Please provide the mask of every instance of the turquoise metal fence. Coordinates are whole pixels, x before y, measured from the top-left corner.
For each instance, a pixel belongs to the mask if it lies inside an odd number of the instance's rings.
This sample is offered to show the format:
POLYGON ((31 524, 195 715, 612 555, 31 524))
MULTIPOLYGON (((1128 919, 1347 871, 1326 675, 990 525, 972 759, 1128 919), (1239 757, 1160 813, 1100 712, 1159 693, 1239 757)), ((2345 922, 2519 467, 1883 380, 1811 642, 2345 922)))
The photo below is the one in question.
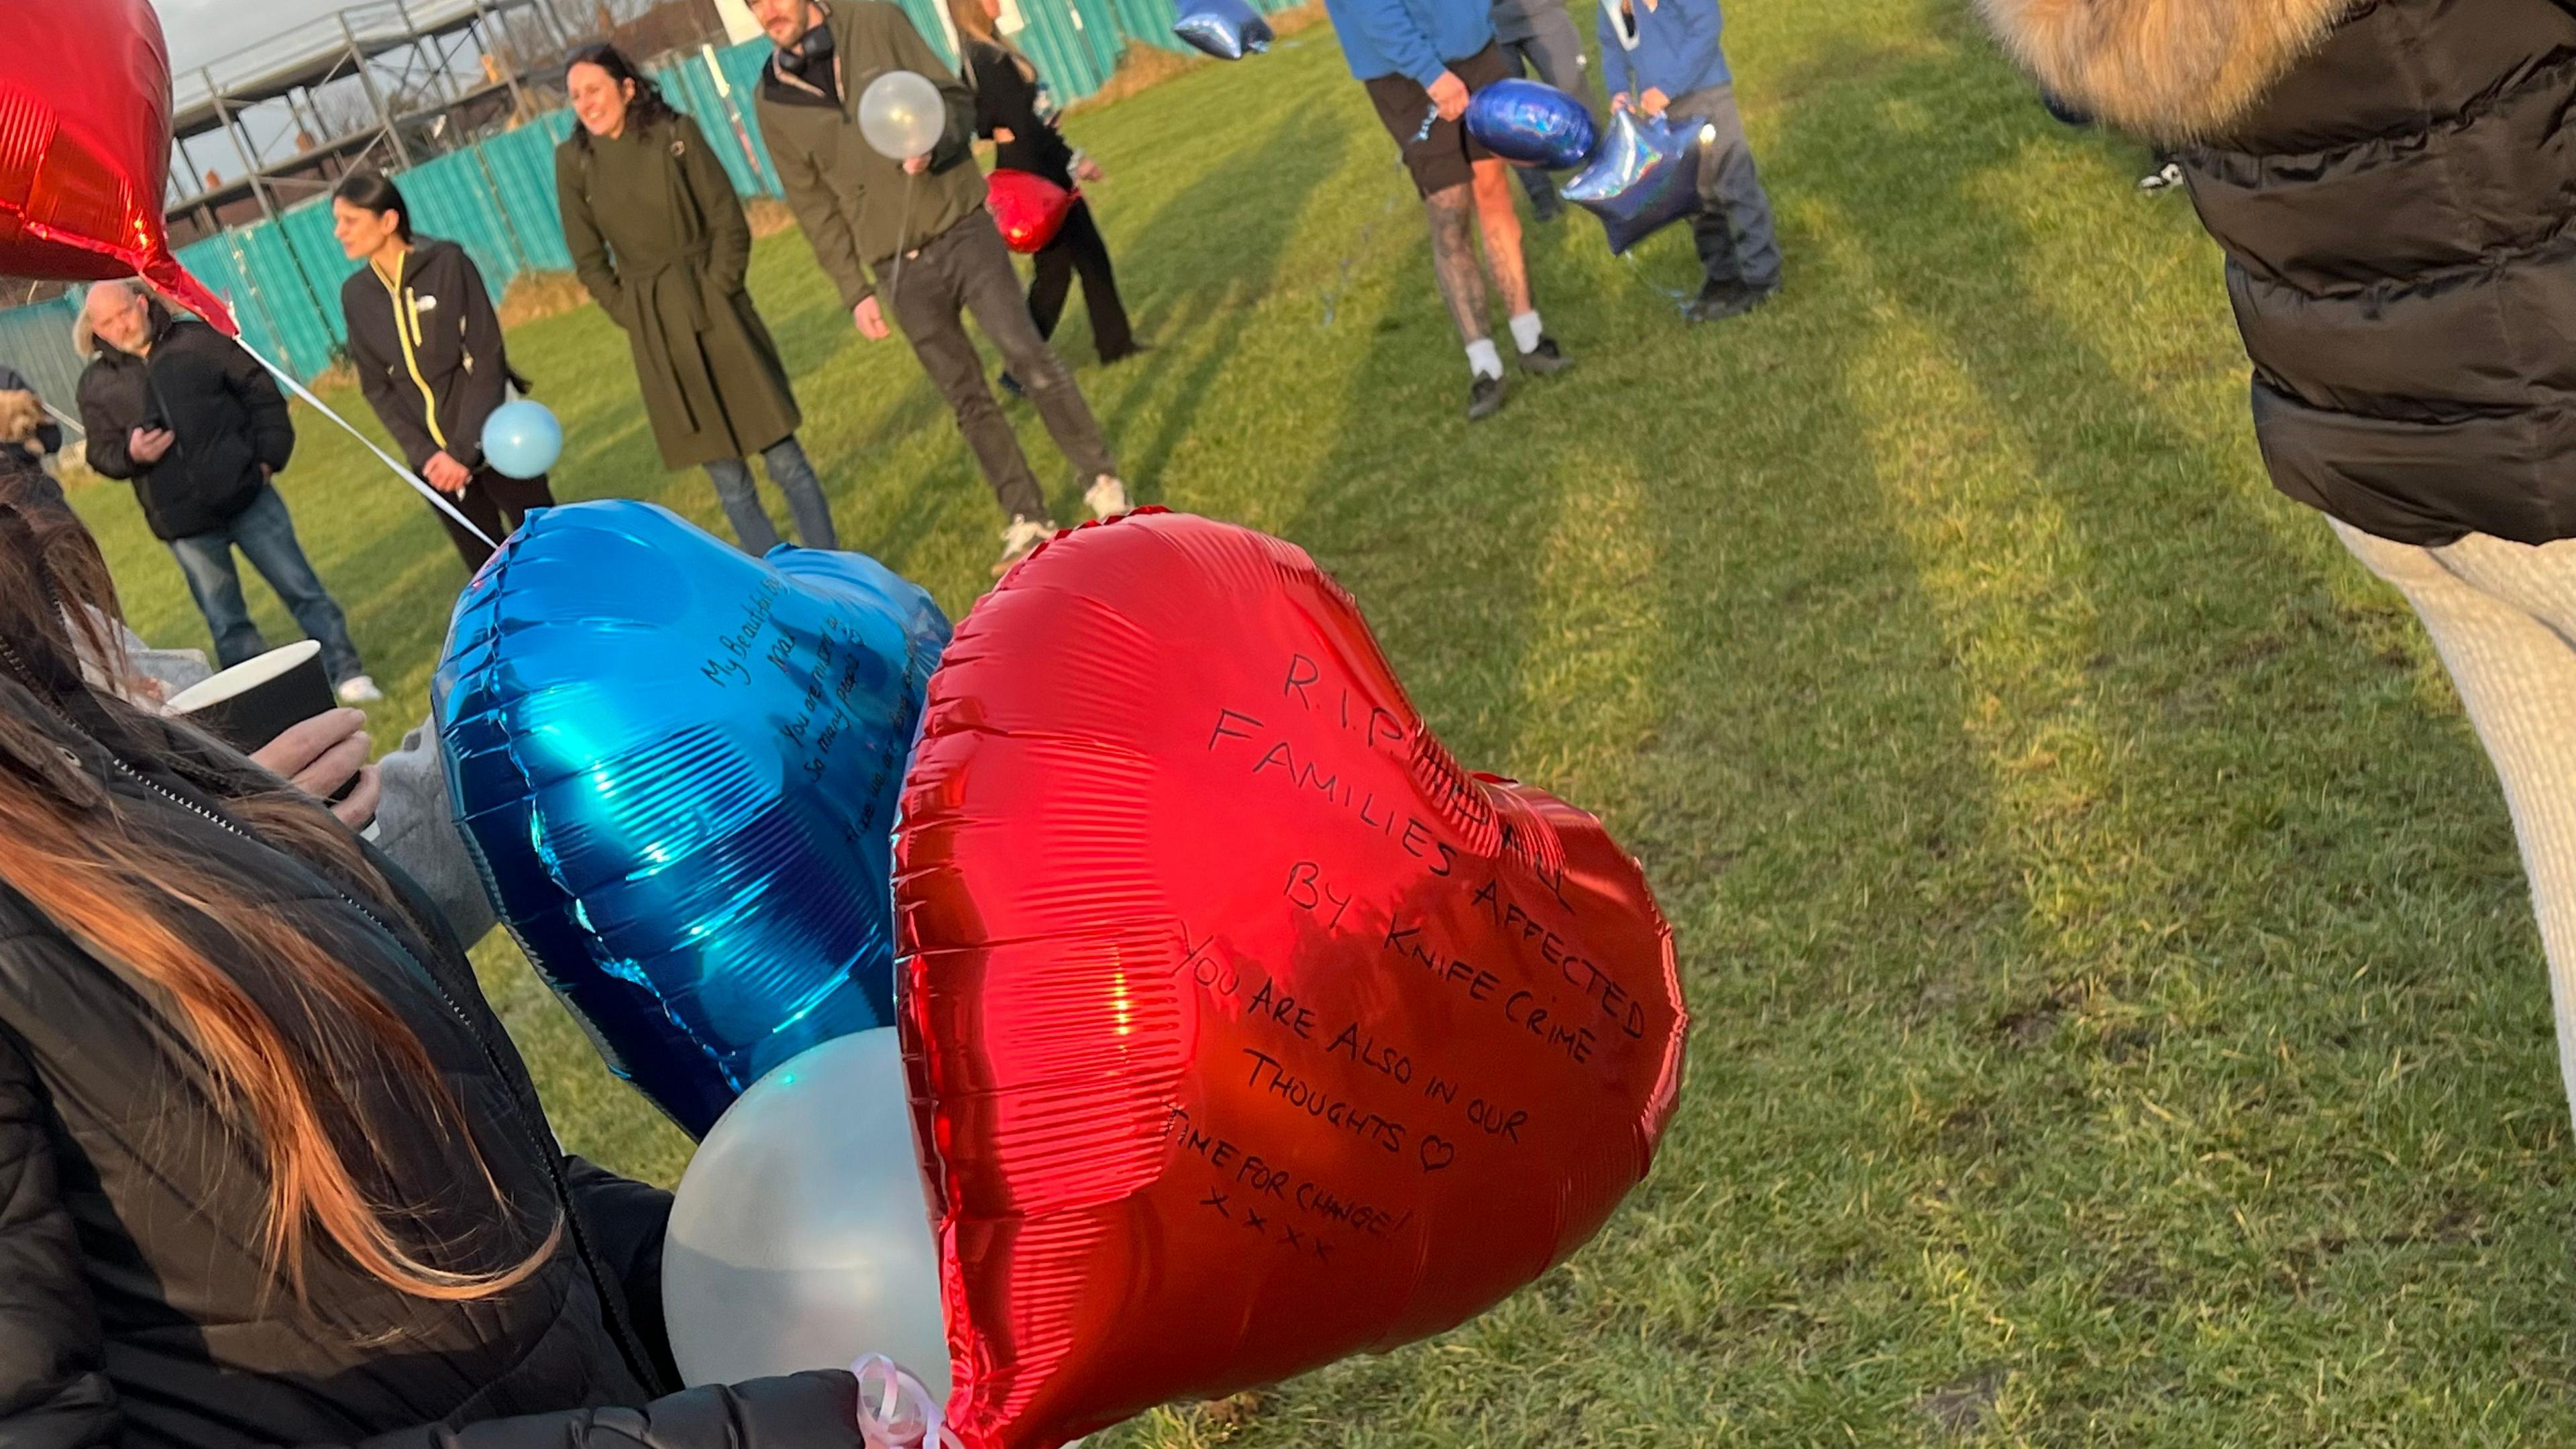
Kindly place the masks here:
MULTIPOLYGON (((472 147, 413 166, 399 175, 418 232, 458 241, 475 261, 496 296, 526 271, 570 269, 554 182, 554 151, 573 125, 568 112, 558 111, 472 147)), ((338 289, 353 268, 334 240, 328 199, 318 198, 255 225, 232 230, 179 249, 180 261, 235 306, 247 341, 291 372, 307 379, 329 367, 346 340, 338 289)), ((1014 37, 1062 102, 1089 96, 1108 81, 1130 40, 1175 50, 1173 0, 1017 0, 1022 27, 1014 37)), ((655 73, 671 103, 697 118, 739 194, 776 196, 781 188, 761 133, 755 97, 770 45, 759 41, 678 57, 655 73)), ((62 299, 0 312, 0 360, 26 373, 49 403, 69 412, 80 366, 69 345, 76 302, 62 299)), ((945 62, 955 64, 939 8, 946 0, 897 0, 945 62)), ((1266 10, 1289 0, 1254 0, 1266 10)))

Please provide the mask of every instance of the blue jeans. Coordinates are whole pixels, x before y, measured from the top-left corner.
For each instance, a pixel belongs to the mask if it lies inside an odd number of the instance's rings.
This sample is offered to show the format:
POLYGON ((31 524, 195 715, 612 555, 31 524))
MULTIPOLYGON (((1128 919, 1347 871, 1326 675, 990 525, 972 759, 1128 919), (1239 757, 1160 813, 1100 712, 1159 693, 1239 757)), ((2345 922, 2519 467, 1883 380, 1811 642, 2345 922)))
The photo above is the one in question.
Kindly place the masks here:
POLYGON ((307 636, 322 645, 322 663, 336 685, 365 672, 341 609, 329 596, 298 543, 288 509, 274 487, 263 487, 249 506, 217 531, 170 541, 169 546, 212 633, 219 666, 228 668, 267 651, 267 644, 248 612, 232 552, 237 547, 282 599, 307 636))
MULTIPOLYGON (((762 452, 771 479, 786 497, 799 539, 806 548, 837 549, 837 535, 821 485, 797 439, 792 435, 762 452)), ((780 541, 762 505, 747 460, 723 459, 705 465, 722 507, 744 550, 755 557, 763 556, 780 541)))

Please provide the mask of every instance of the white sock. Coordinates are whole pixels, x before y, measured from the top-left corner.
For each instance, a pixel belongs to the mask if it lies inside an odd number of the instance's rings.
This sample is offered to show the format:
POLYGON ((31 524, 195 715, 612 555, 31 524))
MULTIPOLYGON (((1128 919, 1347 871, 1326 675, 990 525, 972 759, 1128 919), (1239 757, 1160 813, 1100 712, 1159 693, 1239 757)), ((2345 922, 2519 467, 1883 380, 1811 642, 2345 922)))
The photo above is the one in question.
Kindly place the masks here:
POLYGON ((1498 350, 1491 339, 1479 339, 1467 344, 1465 350, 1473 373, 1478 376, 1499 379, 1503 376, 1503 369, 1498 350))
POLYGON ((1543 328, 1538 311, 1534 310, 1514 316, 1509 321, 1509 327, 1519 352, 1526 354, 1534 350, 1543 337, 1543 328))

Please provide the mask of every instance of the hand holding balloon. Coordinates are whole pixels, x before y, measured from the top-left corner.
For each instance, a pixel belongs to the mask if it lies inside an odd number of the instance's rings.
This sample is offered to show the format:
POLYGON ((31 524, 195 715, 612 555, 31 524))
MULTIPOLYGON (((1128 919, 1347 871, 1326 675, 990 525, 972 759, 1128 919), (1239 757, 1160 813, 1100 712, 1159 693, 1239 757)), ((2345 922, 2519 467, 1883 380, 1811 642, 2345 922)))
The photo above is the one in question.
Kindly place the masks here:
POLYGON ((433 456, 424 467, 422 476, 435 488, 452 495, 461 495, 472 480, 472 472, 447 452, 441 451, 433 456))
POLYGON ((1464 114, 1471 97, 1466 84, 1451 71, 1445 69, 1426 89, 1441 121, 1454 121, 1464 114))
POLYGON ((890 329, 884 317, 879 300, 874 294, 861 300, 853 309, 853 317, 856 328, 865 339, 872 341, 882 340, 890 335, 890 329))
POLYGON ((1585 169, 1562 186, 1561 195, 1593 212, 1603 223, 1613 254, 1623 253, 1661 228, 1699 210, 1698 178, 1701 156, 1711 130, 1704 126, 1676 131, 1664 117, 1640 118, 1633 109, 1615 111, 1585 169))

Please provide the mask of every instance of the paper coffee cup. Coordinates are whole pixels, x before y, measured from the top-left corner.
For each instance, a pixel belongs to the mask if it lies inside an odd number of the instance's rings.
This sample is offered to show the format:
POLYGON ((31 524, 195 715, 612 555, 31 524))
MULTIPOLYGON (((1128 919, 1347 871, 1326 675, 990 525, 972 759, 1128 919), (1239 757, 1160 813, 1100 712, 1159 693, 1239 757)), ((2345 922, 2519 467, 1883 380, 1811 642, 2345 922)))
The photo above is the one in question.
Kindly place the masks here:
POLYGON ((262 748, 291 727, 336 708, 336 696, 320 661, 321 645, 307 640, 263 654, 214 675, 169 699, 167 709, 246 754, 262 748))

